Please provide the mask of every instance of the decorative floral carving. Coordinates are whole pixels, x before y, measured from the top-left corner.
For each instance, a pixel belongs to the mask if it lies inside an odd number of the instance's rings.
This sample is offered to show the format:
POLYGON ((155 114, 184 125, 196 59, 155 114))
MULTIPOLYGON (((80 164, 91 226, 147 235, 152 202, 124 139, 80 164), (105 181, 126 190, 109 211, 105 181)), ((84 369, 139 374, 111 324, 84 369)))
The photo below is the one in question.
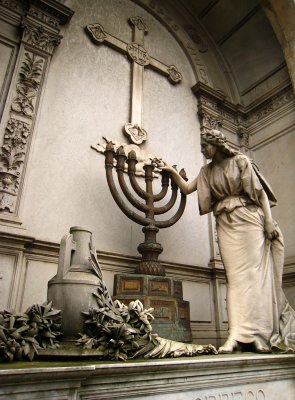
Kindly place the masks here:
POLYGON ((198 99, 200 106, 206 106, 212 109, 213 110, 218 110, 218 107, 216 102, 207 98, 203 96, 198 96, 198 99))
POLYGON ((0 157, 0 189, 1 193, 0 200, 0 210, 7 210, 11 212, 13 208, 15 199, 11 197, 17 195, 20 180, 20 176, 26 153, 27 139, 31 132, 31 128, 29 124, 25 123, 11 117, 7 124, 4 137, 4 142, 1 148, 0 157))
POLYGON ((73 13, 69 8, 50 2, 19 0, 0 0, 0 5, 12 9, 22 15, 26 14, 29 18, 23 17, 22 22, 23 33, 20 54, 22 58, 20 64, 16 64, 15 77, 16 75, 15 95, 11 99, 10 107, 8 111, 9 115, 4 117, 7 125, 3 125, 2 139, 3 141, 0 147, 0 210, 12 213, 16 213, 16 207, 28 146, 28 138, 32 131, 33 122, 37 111, 38 98, 40 94, 45 69, 55 48, 59 44, 62 37, 58 35, 59 29, 59 23, 67 23, 71 17, 73 13))
POLYGON ((59 35, 54 35, 50 34, 41 26, 32 26, 25 22, 23 24, 24 32, 23 36, 23 40, 31 45, 40 49, 48 53, 52 54, 55 47, 59 45, 62 37, 59 35))
POLYGON ((242 146, 249 147, 249 143, 250 133, 245 129, 241 127, 240 127, 237 132, 240 140, 240 145, 242 146))
POLYGON ((201 131, 202 132, 203 132, 207 130, 218 129, 220 129, 220 127, 222 124, 221 120, 207 113, 203 113, 200 115, 201 131))
POLYGON ((249 113, 246 120, 246 125, 249 126, 252 124, 269 115, 281 107, 288 103, 294 99, 294 94, 292 90, 292 89, 286 92, 280 93, 274 96, 265 104, 265 103, 261 106, 258 107, 254 110, 249 112, 249 113))
POLYGON ((234 114, 223 109, 222 110, 221 108, 220 113, 221 118, 235 124, 236 122, 236 118, 234 114))
POLYGON ((34 54, 26 52, 25 55, 25 59, 21 67, 21 70, 19 74, 19 79, 16 88, 17 95, 12 104, 11 109, 15 112, 22 114, 31 118, 34 112, 34 107, 33 100, 36 98, 40 81, 42 70, 44 64, 44 60, 40 57, 34 54))
POLYGON ((1 189, 7 190, 11 193, 16 193, 18 188, 18 178, 20 174, 20 168, 24 161, 25 151, 27 143, 27 139, 30 134, 30 125, 24 122, 11 118, 6 127, 4 138, 4 142, 1 149, 0 158, 0 180, 1 189))

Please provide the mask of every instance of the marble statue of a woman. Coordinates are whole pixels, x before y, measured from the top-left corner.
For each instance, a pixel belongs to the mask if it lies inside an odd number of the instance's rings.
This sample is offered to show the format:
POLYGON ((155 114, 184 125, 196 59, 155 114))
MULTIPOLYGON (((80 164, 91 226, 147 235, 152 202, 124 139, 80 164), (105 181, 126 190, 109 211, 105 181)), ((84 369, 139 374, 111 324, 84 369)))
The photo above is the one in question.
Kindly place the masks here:
POLYGON ((285 351, 295 351, 295 312, 290 306, 282 290, 282 278, 284 259, 284 247, 282 234, 277 224, 273 221, 270 206, 275 204, 276 200, 269 186, 256 167, 246 156, 230 147, 225 136, 220 131, 212 130, 201 135, 201 150, 205 157, 213 161, 202 167, 196 179, 189 183, 182 179, 175 169, 164 162, 157 165, 161 168, 170 171, 175 181, 183 192, 187 194, 197 190, 198 194, 200 215, 213 211, 216 218, 217 233, 220 252, 227 276, 227 305, 229 325, 229 335, 223 346, 219 348, 219 353, 231 353, 251 342, 256 352, 285 351))

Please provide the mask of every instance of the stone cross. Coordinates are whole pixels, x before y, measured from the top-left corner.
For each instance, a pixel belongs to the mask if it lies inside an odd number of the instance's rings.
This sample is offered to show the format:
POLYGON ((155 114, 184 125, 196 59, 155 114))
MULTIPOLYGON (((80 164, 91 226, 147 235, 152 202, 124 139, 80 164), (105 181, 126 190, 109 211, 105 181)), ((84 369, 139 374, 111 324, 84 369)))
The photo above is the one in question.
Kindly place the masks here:
POLYGON ((124 125, 124 131, 130 141, 138 145, 147 139, 147 132, 142 128, 143 108, 143 79, 144 67, 149 67, 158 72, 164 75, 169 79, 171 83, 175 84, 180 82, 182 78, 181 74, 174 65, 168 66, 148 54, 144 47, 144 36, 148 31, 143 19, 137 16, 129 18, 129 22, 133 28, 133 42, 127 43, 105 32, 102 26, 99 23, 87 25, 86 29, 94 43, 99 44, 105 43, 112 48, 124 54, 127 54, 132 63, 132 91, 131 114, 131 122, 124 125))

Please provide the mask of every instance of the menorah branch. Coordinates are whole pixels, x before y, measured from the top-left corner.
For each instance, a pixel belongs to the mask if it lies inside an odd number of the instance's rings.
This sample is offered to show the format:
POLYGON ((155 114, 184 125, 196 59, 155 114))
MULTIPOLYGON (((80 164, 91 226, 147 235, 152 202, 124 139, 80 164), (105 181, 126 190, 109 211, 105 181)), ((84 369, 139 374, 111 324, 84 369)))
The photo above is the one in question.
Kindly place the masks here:
POLYGON ((145 241, 138 246, 138 250, 142 257, 140 262, 136 269, 136 273, 150 275, 165 276, 165 271, 158 259, 163 250, 162 246, 156 240, 156 235, 159 231, 159 228, 166 228, 171 226, 177 222, 183 213, 186 202, 186 196, 181 192, 181 200, 178 208, 174 215, 169 219, 165 221, 155 221, 155 215, 161 215, 165 214, 172 209, 176 202, 178 194, 178 187, 171 177, 166 171, 162 171, 162 189, 158 194, 154 195, 153 191, 154 173, 154 167, 153 163, 145 165, 143 168, 145 172, 145 191, 138 183, 135 174, 135 170, 137 161, 135 152, 131 151, 127 158, 122 147, 115 153, 112 143, 108 142, 105 152, 105 164, 107 181, 111 193, 116 203, 126 216, 135 222, 143 226, 143 232, 145 236, 145 241), (146 215, 141 217, 126 205, 116 187, 113 176, 114 164, 116 160, 116 172, 120 188, 129 203, 137 209, 146 215), (155 207, 153 203, 165 199, 169 185, 169 181, 171 185, 171 195, 165 206, 155 207), (124 175, 126 168, 126 162, 128 166, 127 170, 130 183, 135 193, 142 198, 142 201, 138 200, 131 192, 127 185, 124 175))
POLYGON ((169 211, 174 205, 176 201, 177 197, 177 188, 172 190, 171 198, 170 199, 166 205, 161 207, 154 207, 154 214, 156 215, 160 215, 165 213, 169 211))
POLYGON ((186 195, 182 193, 181 194, 181 199, 179 207, 176 213, 173 217, 168 220, 164 221, 156 221, 155 224, 158 228, 166 228, 170 227, 176 223, 181 217, 184 211, 186 203, 186 195))
POLYGON ((106 160, 105 165, 106 171, 106 175, 109 188, 114 199, 116 203, 126 216, 135 222, 139 224, 144 226, 148 225, 151 221, 137 214, 133 211, 128 208, 121 198, 119 193, 116 188, 113 177, 113 160, 115 152, 111 150, 106 150, 105 152, 106 160))

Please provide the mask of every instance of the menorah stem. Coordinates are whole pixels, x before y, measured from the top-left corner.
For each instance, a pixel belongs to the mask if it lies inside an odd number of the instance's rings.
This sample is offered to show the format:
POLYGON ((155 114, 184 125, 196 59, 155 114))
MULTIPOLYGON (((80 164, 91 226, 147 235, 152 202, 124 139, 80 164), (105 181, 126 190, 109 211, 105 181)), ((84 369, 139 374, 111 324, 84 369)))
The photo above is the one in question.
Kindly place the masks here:
POLYGON ((145 172, 146 192, 147 193, 146 204, 148 210, 146 213, 146 218, 150 219, 154 220, 153 202, 154 204, 153 191, 153 172, 154 166, 152 165, 145 165, 144 168, 145 172))
POLYGON ((163 248, 160 244, 156 242, 156 235, 160 229, 153 225, 149 225, 142 228, 142 230, 145 235, 145 241, 138 246, 138 250, 141 255, 142 253, 142 259, 137 267, 135 272, 139 274, 165 276, 165 271, 158 259, 159 254, 162 254, 163 248))

